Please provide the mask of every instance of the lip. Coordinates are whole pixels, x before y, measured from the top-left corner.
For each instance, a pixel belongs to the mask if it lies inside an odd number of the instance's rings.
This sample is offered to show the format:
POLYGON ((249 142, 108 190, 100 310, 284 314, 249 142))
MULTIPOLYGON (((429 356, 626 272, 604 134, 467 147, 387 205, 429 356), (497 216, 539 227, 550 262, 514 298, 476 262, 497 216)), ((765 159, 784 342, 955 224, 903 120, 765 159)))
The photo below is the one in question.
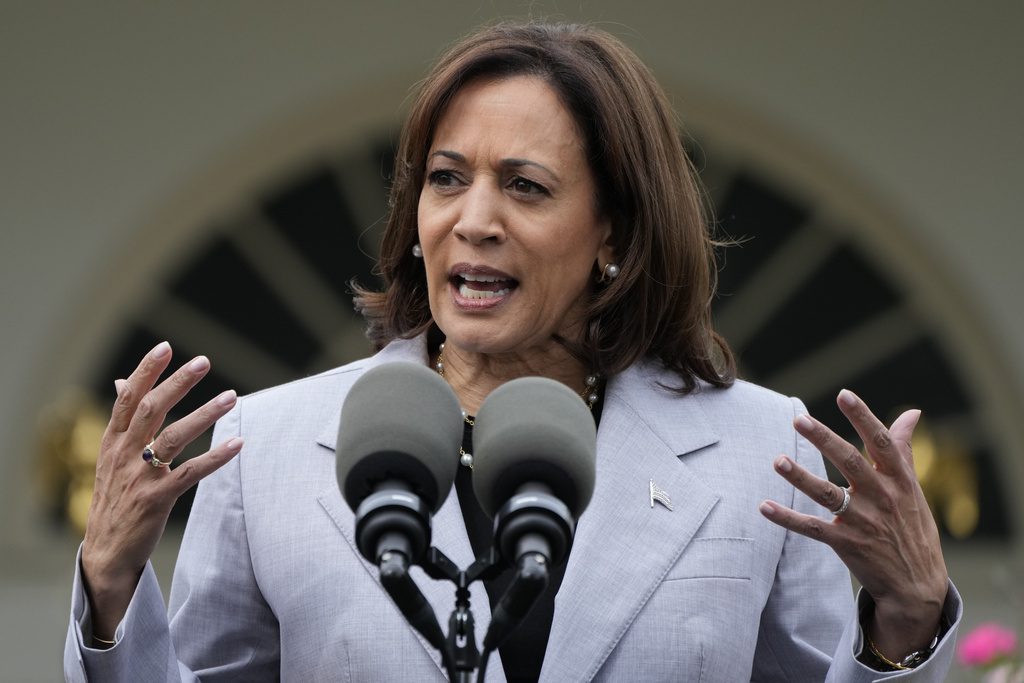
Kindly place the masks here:
POLYGON ((463 296, 459 290, 459 277, 466 275, 495 277, 500 279, 514 281, 518 286, 518 280, 506 272, 484 265, 464 263, 457 263, 449 269, 449 290, 454 304, 460 309, 468 311, 477 311, 488 310, 498 307, 510 299, 515 294, 517 287, 512 287, 510 291, 505 295, 486 298, 471 298, 463 296))
POLYGON ((503 279, 512 280, 516 279, 509 274, 499 270, 483 265, 477 265, 466 263, 458 263, 451 267, 448 278, 453 279, 464 274, 492 276, 503 279))

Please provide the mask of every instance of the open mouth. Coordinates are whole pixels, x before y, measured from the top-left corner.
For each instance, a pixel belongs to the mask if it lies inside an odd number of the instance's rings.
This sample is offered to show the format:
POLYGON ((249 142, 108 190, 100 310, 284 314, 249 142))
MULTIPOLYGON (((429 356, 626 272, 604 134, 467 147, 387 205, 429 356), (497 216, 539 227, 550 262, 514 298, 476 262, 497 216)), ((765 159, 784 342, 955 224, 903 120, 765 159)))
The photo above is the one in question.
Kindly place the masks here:
POLYGON ((491 299, 506 296, 517 287, 518 283, 515 279, 500 275, 465 273, 456 273, 451 280, 457 289, 460 297, 468 299, 491 299))

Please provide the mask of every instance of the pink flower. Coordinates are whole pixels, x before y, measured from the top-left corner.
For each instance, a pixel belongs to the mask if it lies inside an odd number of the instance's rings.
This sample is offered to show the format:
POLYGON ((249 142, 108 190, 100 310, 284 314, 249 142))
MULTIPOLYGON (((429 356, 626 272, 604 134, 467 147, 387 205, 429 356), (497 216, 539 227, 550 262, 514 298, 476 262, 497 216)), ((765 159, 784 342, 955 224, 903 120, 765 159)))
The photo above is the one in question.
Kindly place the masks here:
POLYGON ((1015 652, 1017 643, 1015 633, 995 623, 986 623, 980 625, 965 637, 958 647, 958 658, 963 665, 970 666, 986 666, 1002 658, 1012 656, 1015 652))

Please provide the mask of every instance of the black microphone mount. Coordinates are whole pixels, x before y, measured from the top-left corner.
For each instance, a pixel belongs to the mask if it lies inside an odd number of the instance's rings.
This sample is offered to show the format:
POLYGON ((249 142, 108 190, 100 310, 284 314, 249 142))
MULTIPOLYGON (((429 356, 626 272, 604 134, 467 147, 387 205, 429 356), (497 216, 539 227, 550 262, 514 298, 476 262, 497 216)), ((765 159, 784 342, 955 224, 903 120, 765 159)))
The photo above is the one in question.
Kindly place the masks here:
MULTIPOLYGON (((476 681, 482 683, 489 654, 496 650, 527 614, 549 583, 551 566, 564 562, 576 527, 569 509, 543 485, 529 484, 520 488, 495 516, 495 546, 463 571, 441 551, 431 545, 420 558, 412 545, 408 553, 393 543, 378 556, 381 583, 410 624, 441 654, 442 661, 452 683, 473 683, 473 672, 477 672, 476 681), (477 647, 469 587, 473 582, 493 580, 509 566, 515 566, 515 576, 493 611, 490 625, 483 641, 483 655, 477 647), (443 634, 433 610, 409 574, 411 565, 419 565, 431 579, 451 581, 455 586, 455 606, 449 618, 447 637, 443 634)), ((393 493, 389 503, 396 503, 401 512, 414 512, 403 499, 394 500, 393 493)), ((378 493, 367 498, 364 504, 378 509, 387 504, 383 498, 370 503, 378 493)), ((357 527, 365 522, 357 513, 357 527)), ((381 542, 377 547, 384 548, 389 543, 381 542)))

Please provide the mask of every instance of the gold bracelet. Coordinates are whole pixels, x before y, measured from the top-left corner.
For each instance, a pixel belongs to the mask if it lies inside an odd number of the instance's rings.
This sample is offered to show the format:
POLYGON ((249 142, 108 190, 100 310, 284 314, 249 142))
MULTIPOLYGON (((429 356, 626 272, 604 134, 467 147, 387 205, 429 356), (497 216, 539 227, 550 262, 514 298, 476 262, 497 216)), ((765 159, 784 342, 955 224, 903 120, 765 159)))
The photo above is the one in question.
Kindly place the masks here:
POLYGON ((97 642, 98 644, 110 647, 114 646, 116 644, 116 640, 109 640, 103 639, 93 634, 92 639, 95 645, 97 642))
POLYGON ((903 658, 898 663, 891 660, 881 653, 867 634, 865 634, 870 653, 887 666, 896 671, 914 669, 928 659, 936 648, 941 635, 943 634, 944 630, 940 622, 940 628, 931 642, 929 646, 923 649, 914 651, 903 658))
POLYGON ((893 670, 905 670, 908 668, 891 660, 881 653, 875 645, 870 637, 865 634, 869 649, 872 655, 893 670))

